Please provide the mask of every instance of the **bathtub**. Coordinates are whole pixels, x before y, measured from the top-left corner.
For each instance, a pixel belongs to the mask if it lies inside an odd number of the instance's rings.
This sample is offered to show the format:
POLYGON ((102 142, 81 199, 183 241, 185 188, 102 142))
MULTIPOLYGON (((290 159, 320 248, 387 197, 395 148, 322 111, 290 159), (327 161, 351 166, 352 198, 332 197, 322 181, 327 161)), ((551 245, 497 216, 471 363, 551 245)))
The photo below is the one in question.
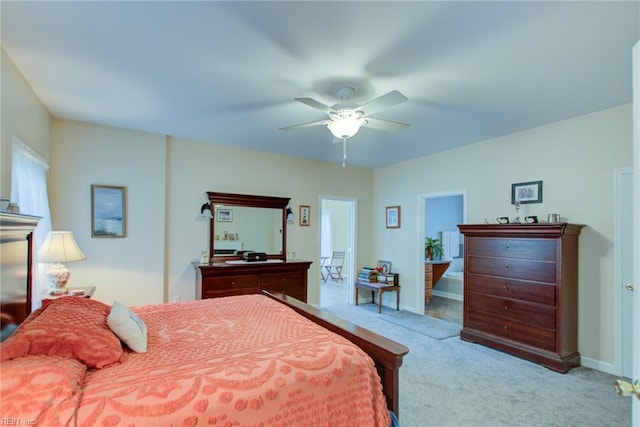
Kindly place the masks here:
POLYGON ((462 301, 463 299, 463 282, 462 259, 453 259, 450 266, 440 279, 434 286, 433 291, 434 295, 457 300, 462 301))
POLYGON ((448 279, 462 282, 463 280, 463 274, 465 274, 461 271, 446 271, 443 276, 444 277, 448 279))

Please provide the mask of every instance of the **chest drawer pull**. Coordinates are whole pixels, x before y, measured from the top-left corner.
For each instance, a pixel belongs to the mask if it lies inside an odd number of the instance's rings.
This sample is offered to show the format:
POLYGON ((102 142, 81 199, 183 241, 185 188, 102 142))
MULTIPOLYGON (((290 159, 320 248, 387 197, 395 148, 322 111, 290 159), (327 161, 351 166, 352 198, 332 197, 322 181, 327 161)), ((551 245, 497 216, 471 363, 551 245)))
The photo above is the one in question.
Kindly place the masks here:
POLYGON ((504 290, 508 291, 509 290, 509 286, 507 285, 502 286, 504 287, 504 290))
POLYGON ((505 271, 506 269, 508 272, 509 268, 509 265, 507 265, 509 264, 505 265, 504 269, 505 267, 505 271))
POLYGON ((505 245, 505 251, 509 251, 510 250, 510 246, 508 245, 509 244, 505 245))
POLYGON ((509 310, 509 306, 508 305, 504 305, 504 310, 507 311, 509 310))
POLYGON ((508 330, 509 329, 508 325, 505 325, 503 326, 505 330, 508 330))

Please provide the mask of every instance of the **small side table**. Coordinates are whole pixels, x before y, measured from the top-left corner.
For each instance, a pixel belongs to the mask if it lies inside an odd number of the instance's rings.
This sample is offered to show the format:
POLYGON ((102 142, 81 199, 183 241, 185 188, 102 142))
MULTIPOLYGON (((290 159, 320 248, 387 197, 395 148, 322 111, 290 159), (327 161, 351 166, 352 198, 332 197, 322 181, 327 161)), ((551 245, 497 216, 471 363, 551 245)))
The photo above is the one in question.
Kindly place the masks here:
POLYGON ((358 281, 355 283, 356 289, 356 293, 355 304, 358 305, 358 289, 363 289, 372 291, 372 299, 375 304, 375 294, 378 293, 378 313, 381 313, 382 303, 382 297, 385 292, 397 292, 396 299, 396 310, 399 311, 400 287, 399 285, 395 285, 391 286, 379 283, 364 282, 358 281))
POLYGON ((96 286, 87 286, 83 287, 68 287, 68 293, 59 295, 50 294, 48 290, 44 290, 42 296, 42 305, 43 307, 52 301, 60 298, 71 297, 91 298, 96 290, 96 286), (71 294, 74 292, 78 292, 82 291, 82 294, 71 294))

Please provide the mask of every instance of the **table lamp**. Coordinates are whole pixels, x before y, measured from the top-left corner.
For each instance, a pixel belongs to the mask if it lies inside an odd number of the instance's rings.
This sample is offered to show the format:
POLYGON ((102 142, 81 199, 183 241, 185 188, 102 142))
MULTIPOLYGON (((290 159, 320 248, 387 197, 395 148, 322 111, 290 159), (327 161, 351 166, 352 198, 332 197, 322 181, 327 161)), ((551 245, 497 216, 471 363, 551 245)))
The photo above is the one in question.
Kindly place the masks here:
POLYGON ((50 231, 47 235, 45 240, 38 252, 38 262, 43 263, 54 263, 46 274, 53 294, 64 294, 68 293, 67 286, 70 274, 67 268, 63 263, 79 261, 86 259, 86 257, 78 247, 71 231, 50 231))

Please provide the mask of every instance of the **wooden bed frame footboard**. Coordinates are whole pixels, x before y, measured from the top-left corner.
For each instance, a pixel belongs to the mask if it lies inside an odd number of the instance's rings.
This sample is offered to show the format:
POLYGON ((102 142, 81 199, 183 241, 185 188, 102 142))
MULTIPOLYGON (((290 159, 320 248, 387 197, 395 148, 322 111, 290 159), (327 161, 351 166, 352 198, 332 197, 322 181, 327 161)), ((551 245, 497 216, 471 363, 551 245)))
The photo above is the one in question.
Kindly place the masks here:
POLYGON ((380 376, 388 408, 393 411, 395 415, 399 417, 399 369, 402 364, 404 355, 410 350, 405 346, 340 318, 278 292, 263 291, 264 294, 286 305, 305 317, 333 332, 345 337, 366 352, 373 360, 380 376))

